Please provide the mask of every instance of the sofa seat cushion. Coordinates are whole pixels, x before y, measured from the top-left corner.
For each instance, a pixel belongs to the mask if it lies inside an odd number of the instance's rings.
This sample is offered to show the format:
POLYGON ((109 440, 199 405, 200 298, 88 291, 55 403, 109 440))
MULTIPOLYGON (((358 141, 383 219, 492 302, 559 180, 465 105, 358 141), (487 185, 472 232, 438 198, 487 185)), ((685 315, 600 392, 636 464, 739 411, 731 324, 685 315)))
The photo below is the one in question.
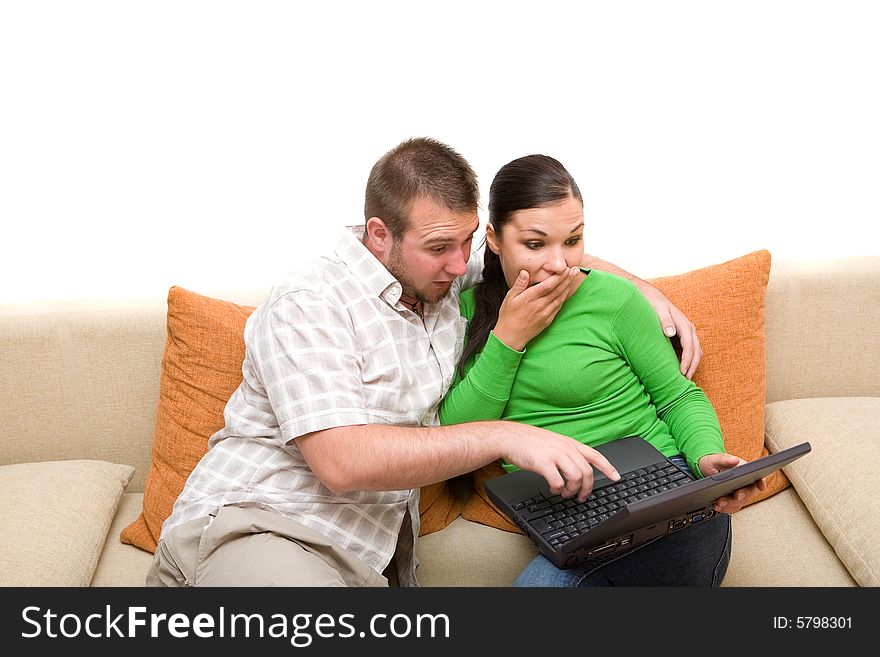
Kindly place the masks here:
POLYGON ((125 487, 135 471, 131 466, 92 460, 70 460, 7 465, 0 467, 0 524, 4 529, 0 539, 0 586, 89 586, 125 487))
MULTIPOLYGON (((733 539, 731 559, 723 587, 814 586, 853 587, 855 582, 815 523, 794 489, 789 488, 770 498, 749 506, 733 516, 733 539)), ((419 539, 416 550, 420 563, 417 573, 420 585, 424 587, 450 586, 465 587, 510 586, 520 572, 537 554, 537 549, 526 537, 459 518, 443 530, 419 539)))
POLYGON ((877 466, 880 461, 880 397, 843 397, 789 400, 770 403, 766 410, 766 441, 771 451, 777 451, 803 441, 811 442, 812 452, 785 468, 786 473, 818 526, 854 579, 860 586, 879 586, 880 581, 880 498, 876 495, 880 482, 877 466))
POLYGON ((418 539, 416 552, 419 562, 417 577, 420 585, 424 587, 441 586, 464 587, 510 586, 519 573, 537 554, 537 549, 532 542, 523 535, 504 531, 466 520, 461 516, 441 530, 418 539))
POLYGON ((141 514, 143 502, 143 493, 124 493, 112 524, 91 583, 92 587, 140 587, 144 586, 148 570, 152 562, 152 554, 134 546, 123 543, 119 538, 120 532, 141 514))
POLYGON ((730 562, 722 587, 786 587, 817 586, 852 587, 857 585, 848 571, 815 523, 794 488, 789 488, 771 497, 746 507, 732 516, 732 545, 730 562))

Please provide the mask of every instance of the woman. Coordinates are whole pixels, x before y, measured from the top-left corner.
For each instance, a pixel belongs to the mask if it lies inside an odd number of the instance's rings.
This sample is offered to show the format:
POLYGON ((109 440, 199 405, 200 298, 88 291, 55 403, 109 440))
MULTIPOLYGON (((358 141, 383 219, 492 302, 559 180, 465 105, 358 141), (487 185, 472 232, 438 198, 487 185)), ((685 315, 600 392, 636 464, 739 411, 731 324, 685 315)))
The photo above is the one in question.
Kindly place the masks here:
MULTIPOLYGON (((559 161, 545 155, 530 155, 510 162, 499 170, 491 185, 482 283, 461 296, 461 313, 469 322, 467 343, 461 357, 456 382, 440 408, 442 424, 491 419, 519 421, 555 431, 593 447, 629 435, 641 435, 677 465, 702 477, 739 465, 742 459, 726 453, 717 417, 705 394, 681 373, 673 347, 661 331, 656 314, 631 282, 604 272, 576 269, 584 254, 583 200, 575 182, 559 161)), ((515 586, 671 585, 716 586, 722 582, 729 561, 731 538, 729 515, 718 513, 714 518, 656 541, 602 566, 560 570, 540 554, 520 573, 515 586)), ((715 502, 716 511, 735 512, 747 496, 763 488, 762 484, 715 502)))

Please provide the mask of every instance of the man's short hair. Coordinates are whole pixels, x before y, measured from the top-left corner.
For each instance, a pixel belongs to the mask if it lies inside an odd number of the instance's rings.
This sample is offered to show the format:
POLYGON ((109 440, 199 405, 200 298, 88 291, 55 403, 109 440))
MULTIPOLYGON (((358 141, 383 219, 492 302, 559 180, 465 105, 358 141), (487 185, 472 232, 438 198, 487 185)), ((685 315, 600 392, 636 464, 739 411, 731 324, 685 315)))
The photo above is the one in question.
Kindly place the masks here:
POLYGON ((372 168, 367 183, 365 198, 365 221, 373 217, 381 218, 395 239, 400 238, 409 227, 409 212, 417 197, 426 197, 458 213, 477 211, 479 199, 479 192, 476 174, 466 160, 452 148, 432 138, 413 138, 403 142, 383 155, 372 168))

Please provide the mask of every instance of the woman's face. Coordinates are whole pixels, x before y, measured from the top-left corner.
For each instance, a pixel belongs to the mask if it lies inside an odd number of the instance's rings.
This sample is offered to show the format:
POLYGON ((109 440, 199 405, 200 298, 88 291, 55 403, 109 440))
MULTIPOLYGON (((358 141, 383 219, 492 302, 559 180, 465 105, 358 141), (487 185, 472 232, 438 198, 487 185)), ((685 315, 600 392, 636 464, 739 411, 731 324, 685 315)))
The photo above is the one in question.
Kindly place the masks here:
POLYGON ((529 285, 537 284, 554 274, 579 265, 584 255, 583 234, 584 223, 582 202, 574 197, 569 197, 556 203, 538 208, 518 211, 514 213, 500 234, 487 224, 487 246, 500 257, 503 271, 508 287, 512 286, 520 271, 525 270, 529 275, 529 285))

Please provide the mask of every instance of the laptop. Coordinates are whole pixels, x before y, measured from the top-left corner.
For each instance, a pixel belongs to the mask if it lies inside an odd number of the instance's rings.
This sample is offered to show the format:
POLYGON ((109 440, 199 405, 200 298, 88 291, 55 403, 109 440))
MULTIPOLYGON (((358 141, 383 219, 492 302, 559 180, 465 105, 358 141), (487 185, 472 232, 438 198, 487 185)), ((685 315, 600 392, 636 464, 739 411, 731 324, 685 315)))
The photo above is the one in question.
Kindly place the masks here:
POLYGON ((521 528, 547 558, 559 568, 599 566, 617 558, 639 546, 674 532, 681 531, 714 517, 713 501, 755 482, 809 452, 812 446, 806 442, 706 478, 698 479, 676 466, 651 444, 637 435, 609 442, 596 448, 613 464, 622 478, 615 483, 594 468, 594 488, 585 502, 581 503, 575 498, 566 499, 551 493, 545 479, 536 473, 520 470, 487 480, 484 487, 493 503, 521 528))

